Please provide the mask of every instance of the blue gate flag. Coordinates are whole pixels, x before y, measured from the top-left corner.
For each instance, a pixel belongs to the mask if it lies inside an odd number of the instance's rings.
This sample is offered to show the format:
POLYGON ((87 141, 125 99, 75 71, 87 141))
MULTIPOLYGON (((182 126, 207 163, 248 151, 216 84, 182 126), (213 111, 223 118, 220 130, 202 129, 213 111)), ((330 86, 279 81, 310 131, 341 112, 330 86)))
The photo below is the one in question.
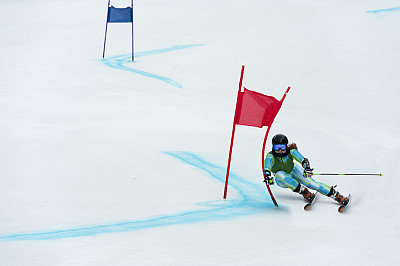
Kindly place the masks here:
POLYGON ((110 6, 108 11, 108 15, 107 22, 114 23, 118 23, 133 22, 133 9, 132 7, 120 8, 115 8, 114 6, 110 6))
POLYGON ((103 53, 103 59, 105 55, 106 42, 107 34, 108 23, 132 23, 132 61, 134 61, 134 38, 133 40, 134 33, 133 12, 133 0, 131 0, 131 5, 130 7, 122 8, 117 8, 111 5, 110 2, 112 0, 108 0, 108 9, 106 23, 105 36, 104 40, 103 53))

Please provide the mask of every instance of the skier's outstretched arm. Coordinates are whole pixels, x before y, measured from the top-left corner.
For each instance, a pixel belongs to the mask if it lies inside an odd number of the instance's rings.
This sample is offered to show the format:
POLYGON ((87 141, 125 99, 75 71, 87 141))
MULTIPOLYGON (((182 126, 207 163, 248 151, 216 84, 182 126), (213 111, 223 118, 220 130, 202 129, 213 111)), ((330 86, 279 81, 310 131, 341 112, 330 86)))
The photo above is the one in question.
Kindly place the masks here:
POLYGON ((291 149, 290 151, 294 159, 301 164, 304 169, 303 177, 311 177, 313 174, 313 170, 310 166, 310 164, 307 158, 306 158, 296 149, 291 149))
POLYGON ((264 182, 265 182, 270 185, 273 185, 274 183, 273 177, 271 171, 271 169, 274 163, 274 159, 272 155, 268 154, 264 162, 264 170, 263 168, 264 182))

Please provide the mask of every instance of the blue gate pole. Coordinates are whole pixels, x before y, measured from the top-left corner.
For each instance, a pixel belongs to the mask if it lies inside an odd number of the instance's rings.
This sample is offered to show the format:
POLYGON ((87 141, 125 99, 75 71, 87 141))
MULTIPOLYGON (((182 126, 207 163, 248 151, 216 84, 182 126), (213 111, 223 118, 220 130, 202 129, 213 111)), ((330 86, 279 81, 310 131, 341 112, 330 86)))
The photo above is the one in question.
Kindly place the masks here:
POLYGON ((110 4, 110 0, 108 2, 107 18, 106 21, 105 36, 104 40, 103 53, 103 59, 105 55, 106 39, 107 33, 107 29, 109 18, 110 4))
POLYGON ((134 60, 134 13, 133 4, 133 0, 131 0, 132 18, 132 63, 134 60))

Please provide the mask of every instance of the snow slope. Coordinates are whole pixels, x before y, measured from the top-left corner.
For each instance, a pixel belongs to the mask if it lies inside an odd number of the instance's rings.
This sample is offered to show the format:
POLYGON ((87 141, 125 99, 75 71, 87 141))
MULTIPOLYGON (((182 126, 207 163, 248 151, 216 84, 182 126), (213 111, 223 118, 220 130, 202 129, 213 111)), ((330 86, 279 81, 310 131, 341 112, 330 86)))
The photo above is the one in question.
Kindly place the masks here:
MULTIPOLYGON (((397 265, 400 258, 399 200, 400 140, 399 111, 400 61, 399 44, 400 0, 367 1, 328 0, 240 1, 217 0, 138 1, 135 5, 135 62, 130 62, 130 24, 109 24, 105 59, 101 59, 107 8, 106 1, 21 0, 1 2, 0 53, 0 265, 397 265), (270 136, 284 132, 309 159, 316 172, 383 172, 384 177, 350 176, 316 178, 330 185, 338 185, 339 192, 353 194, 352 207, 345 213, 339 215, 335 202, 320 196, 310 212, 303 212, 301 196, 275 186, 271 187, 280 207, 274 207, 262 182, 261 168, 261 145, 266 129, 237 126, 228 199, 222 200, 228 151, 241 65, 246 65, 244 84, 247 88, 280 98, 288 85, 292 88, 271 129, 270 136)), ((126 7, 131 1, 114 0, 114 6, 126 7)))

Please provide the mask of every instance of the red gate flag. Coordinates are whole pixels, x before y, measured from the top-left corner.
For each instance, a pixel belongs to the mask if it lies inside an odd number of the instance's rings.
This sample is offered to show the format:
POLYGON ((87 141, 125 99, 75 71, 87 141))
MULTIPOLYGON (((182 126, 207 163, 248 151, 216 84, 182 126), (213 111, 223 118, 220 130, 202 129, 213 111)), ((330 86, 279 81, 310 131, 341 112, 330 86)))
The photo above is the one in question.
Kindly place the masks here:
MULTIPOLYGON (((245 91, 241 91, 244 71, 244 66, 242 66, 235 112, 230 146, 225 184, 224 193, 224 199, 226 199, 230 167, 236 125, 241 125, 252 126, 261 128, 264 126, 269 126, 265 136, 262 148, 262 170, 264 170, 264 154, 266 141, 272 124, 276 116, 279 111, 286 96, 290 89, 290 87, 288 87, 285 93, 280 101, 271 96, 264 95, 254 91, 248 90, 243 87, 245 91)), ((267 183, 266 186, 274 204, 278 207, 278 205, 267 183)))
POLYGON ((254 91, 248 90, 244 87, 244 91, 239 93, 237 100, 237 105, 235 113, 234 123, 240 125, 252 126, 260 128, 264 126, 270 126, 278 112, 282 104, 280 101, 271 96, 264 95, 260 93, 254 91))

